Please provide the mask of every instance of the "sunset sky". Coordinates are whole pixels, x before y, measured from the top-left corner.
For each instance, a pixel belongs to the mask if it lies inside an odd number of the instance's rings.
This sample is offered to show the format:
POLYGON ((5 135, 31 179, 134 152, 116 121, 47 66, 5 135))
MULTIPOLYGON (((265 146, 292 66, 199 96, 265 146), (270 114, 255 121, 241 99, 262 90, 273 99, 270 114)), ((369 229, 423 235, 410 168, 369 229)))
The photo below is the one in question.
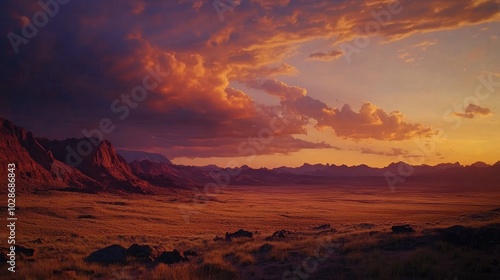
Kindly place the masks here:
POLYGON ((500 2, 485 0, 392 1, 384 0, 358 1, 252 0, 230 1, 181 0, 143 1, 89 1, 73 0, 65 4, 58 4, 45 7, 51 12, 44 18, 44 9, 35 1, 4 1, 0 6, 0 31, 3 35, 0 70, 0 115, 40 136, 59 139, 84 136, 83 130, 98 129, 102 120, 112 127, 111 132, 102 134, 118 148, 161 153, 179 164, 202 165, 247 165, 255 167, 300 166, 303 162, 379 166, 402 160, 414 164, 433 164, 458 161, 464 165, 479 161, 493 164, 500 158, 500 2), (138 99, 130 99, 133 92, 138 99))

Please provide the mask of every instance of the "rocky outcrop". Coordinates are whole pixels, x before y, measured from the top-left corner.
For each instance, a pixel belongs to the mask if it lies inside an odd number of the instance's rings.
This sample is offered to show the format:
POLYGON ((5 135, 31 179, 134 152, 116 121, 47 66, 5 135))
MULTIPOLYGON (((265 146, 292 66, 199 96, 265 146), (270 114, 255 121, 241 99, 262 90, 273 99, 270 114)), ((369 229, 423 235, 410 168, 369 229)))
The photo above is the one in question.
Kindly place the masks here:
POLYGON ((397 234, 408 234, 413 233, 416 231, 409 225, 395 225, 397 226, 392 226, 391 231, 392 229, 392 233, 397 234))
POLYGON ((181 256, 180 252, 174 249, 173 251, 169 252, 164 252, 155 260, 158 262, 167 264, 171 264, 187 261, 187 258, 181 256))
POLYGON ((284 230, 277 231, 275 232, 270 236, 265 239, 267 241, 276 241, 284 239, 288 237, 288 236, 293 233, 289 231, 282 229, 284 230))
POLYGON ((198 256, 198 253, 195 251, 191 249, 187 250, 183 252, 184 257, 185 257, 194 256, 192 257, 198 256))
POLYGON ((144 262, 152 262, 156 259, 162 255, 162 253, 166 252, 165 248, 162 246, 153 246, 145 245, 133 244, 128 248, 126 252, 127 256, 134 258, 139 261, 144 262))
POLYGON ((103 185, 104 189, 110 191, 122 191, 136 193, 147 193, 150 184, 134 175, 130 167, 122 157, 118 155, 110 142, 106 140, 100 141, 94 138, 83 138, 79 139, 73 138, 60 141, 58 140, 50 140, 43 138, 38 139, 46 149, 51 151, 55 158, 60 161, 65 162, 67 166, 72 165, 82 173, 103 185))
POLYGON ((100 249, 90 254, 84 261, 91 263, 110 264, 125 263, 127 256, 127 249, 119 245, 115 244, 102 249, 100 249))
POLYGON ((187 251, 183 257, 178 250, 166 251, 163 246, 154 246, 134 244, 127 249, 120 245, 115 244, 98 250, 92 253, 83 260, 90 263, 111 264, 123 264, 129 262, 137 262, 150 263, 154 262, 158 263, 173 264, 181 262, 188 261, 187 254, 192 256, 197 255, 194 251, 187 251))
POLYGON ((19 183, 19 187, 29 188, 32 187, 43 188, 54 184, 61 187, 50 172, 52 160, 51 155, 44 151, 40 151, 43 154, 32 156, 28 150, 35 150, 37 142, 33 137, 31 133, 28 133, 25 129, 17 127, 9 121, 4 119, 0 119, 0 136, 2 140, 0 143, 0 161, 4 163, 14 163, 16 166, 16 178, 19 183))
POLYGON ((226 232, 225 236, 225 240, 228 241, 230 241, 235 238, 253 238, 253 233, 248 231, 242 230, 244 229, 239 229, 239 230, 233 233, 230 233, 226 232))
POLYGON ((26 257, 35 257, 35 249, 25 247, 20 245, 16 245, 15 247, 16 249, 16 253, 26 257))
POLYGON ((492 248, 500 243, 500 224, 492 224, 479 228, 475 228, 465 227, 460 225, 456 225, 440 230, 440 240, 460 246, 466 246, 471 247, 475 249, 485 249, 492 248))
POLYGON ((76 169, 63 163, 55 158, 52 152, 44 147, 32 133, 22 128, 15 126, 12 122, 0 118, 0 149, 0 161, 6 163, 14 163, 16 166, 16 189, 29 191, 47 189, 77 189, 82 190, 99 189, 100 185, 94 180, 85 175, 76 169))

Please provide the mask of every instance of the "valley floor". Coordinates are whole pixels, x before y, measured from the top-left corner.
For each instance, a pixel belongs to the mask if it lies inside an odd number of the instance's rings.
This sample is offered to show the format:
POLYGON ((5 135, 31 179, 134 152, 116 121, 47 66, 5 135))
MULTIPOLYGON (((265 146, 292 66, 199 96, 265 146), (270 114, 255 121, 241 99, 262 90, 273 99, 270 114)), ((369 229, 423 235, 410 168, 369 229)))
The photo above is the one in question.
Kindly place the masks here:
POLYGON ((422 279, 498 279, 500 271, 500 247, 497 242, 486 248, 442 241, 438 230, 455 225, 478 228, 500 222, 500 190, 473 188, 457 190, 449 187, 406 185, 393 192, 386 186, 371 186, 364 185, 298 186, 272 187, 254 186, 248 187, 240 186, 200 193, 192 192, 165 196, 85 194, 54 191, 32 194, 19 194, 17 198, 18 210, 17 244, 36 249, 36 256, 18 259, 16 273, 8 272, 6 267, 2 267, 0 278, 4 279, 422 279), (182 252, 189 249, 199 253, 187 262, 171 265, 138 263, 131 260, 125 264, 105 265, 84 262, 84 258, 94 251, 117 243, 127 248, 134 244, 163 245, 168 250, 176 249, 182 252), (253 232, 254 239, 243 238, 232 241, 214 241, 215 237, 241 229, 253 232), (390 226, 409 223, 417 232, 410 235, 393 235, 390 226), (286 238, 266 240, 273 232, 286 229, 286 238))

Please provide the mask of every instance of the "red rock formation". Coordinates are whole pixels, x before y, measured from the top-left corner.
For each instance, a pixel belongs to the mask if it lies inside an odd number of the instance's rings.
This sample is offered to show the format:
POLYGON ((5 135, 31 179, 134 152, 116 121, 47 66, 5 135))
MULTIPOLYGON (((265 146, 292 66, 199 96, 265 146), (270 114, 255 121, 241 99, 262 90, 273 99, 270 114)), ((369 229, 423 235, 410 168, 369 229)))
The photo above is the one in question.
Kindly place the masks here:
POLYGON ((45 148, 51 151, 56 159, 70 164, 68 156, 71 150, 78 159, 74 165, 79 171, 103 185, 105 190, 110 191, 121 191, 137 193, 148 193, 151 186, 148 182, 142 180, 133 174, 130 167, 122 157, 118 155, 110 142, 106 140, 102 141, 95 139, 85 138, 79 139, 73 138, 60 141, 41 138, 39 140, 45 148), (91 147, 88 151, 86 155, 82 155, 76 152, 84 141, 87 147, 91 147))
POLYGON ((51 187, 62 187, 51 172, 51 165, 54 160, 51 153, 49 153, 41 147, 33 137, 31 133, 27 132, 25 129, 14 126, 10 121, 4 119, 0 119, 0 161, 3 168, 7 168, 7 163, 16 163, 16 168, 15 172, 16 176, 16 185, 17 189, 43 189, 51 187), (30 151, 37 153, 32 158, 30 151))

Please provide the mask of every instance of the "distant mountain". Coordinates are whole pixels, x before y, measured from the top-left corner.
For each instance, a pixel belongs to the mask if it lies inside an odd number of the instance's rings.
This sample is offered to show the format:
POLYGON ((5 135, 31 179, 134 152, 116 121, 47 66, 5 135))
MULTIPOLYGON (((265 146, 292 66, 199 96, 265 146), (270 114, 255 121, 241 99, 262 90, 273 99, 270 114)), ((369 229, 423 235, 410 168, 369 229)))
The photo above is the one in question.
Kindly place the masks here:
POLYGON ((480 168, 490 167, 491 166, 483 162, 479 161, 477 162, 476 162, 470 165, 470 166, 480 168))
MULTIPOLYGON (((130 166, 133 173, 140 178, 149 182, 154 185, 161 187, 168 187, 183 188, 195 185, 193 181, 189 179, 188 180, 189 176, 185 176, 180 169, 180 168, 170 163, 162 162, 155 162, 147 159, 142 161, 136 160, 130 163, 130 166)), ((199 173, 203 172, 200 169, 199 173)))
POLYGON ((340 184, 348 186, 357 184, 386 185, 387 174, 401 177, 406 182, 445 184, 455 186, 466 184, 470 186, 500 186, 500 161, 491 166, 483 162, 477 162, 468 166, 463 166, 459 163, 445 163, 434 166, 426 165, 411 166, 403 162, 392 163, 386 167, 375 168, 364 165, 353 166, 326 164, 305 164, 299 167, 281 167, 273 169, 263 168, 256 169, 245 166, 233 168, 223 168, 213 165, 199 167, 191 166, 175 165, 162 155, 136 151, 120 151, 130 159, 137 158, 129 163, 117 153, 109 141, 100 141, 94 138, 72 138, 64 140, 51 140, 44 138, 36 138, 31 132, 16 126, 10 121, 0 118, 0 160, 1 164, 16 163, 17 190, 32 191, 54 189, 85 192, 140 193, 163 193, 168 190, 197 186, 201 187, 207 183, 216 183, 220 186, 237 185, 279 185, 340 184))
POLYGON ((281 167, 272 170, 285 174, 291 174, 302 175, 315 176, 338 177, 349 177, 364 176, 362 177, 378 176, 382 173, 381 169, 377 168, 368 167, 367 165, 362 165, 350 167, 343 165, 340 166, 327 164, 326 165, 320 164, 311 165, 307 163, 297 168, 281 167))
POLYGON ((135 161, 140 161, 147 160, 153 162, 171 164, 173 163, 167 158, 163 155, 155 153, 151 153, 147 152, 130 150, 117 150, 116 152, 124 158, 127 162, 127 163, 131 163, 135 161))

